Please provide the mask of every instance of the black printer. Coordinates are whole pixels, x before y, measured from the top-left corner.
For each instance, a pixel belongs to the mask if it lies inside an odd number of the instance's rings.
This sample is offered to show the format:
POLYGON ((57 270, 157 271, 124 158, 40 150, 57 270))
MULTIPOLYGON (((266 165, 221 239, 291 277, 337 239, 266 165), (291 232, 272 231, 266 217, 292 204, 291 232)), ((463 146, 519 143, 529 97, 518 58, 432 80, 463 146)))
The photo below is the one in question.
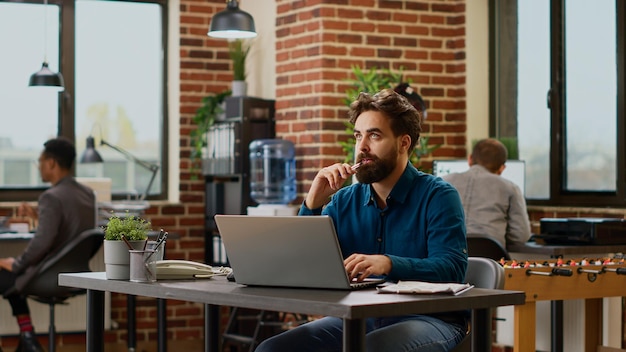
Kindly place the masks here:
POLYGON ((548 244, 591 245, 609 245, 626 244, 626 220, 619 218, 542 218, 540 221, 540 234, 535 235, 536 240, 548 244))

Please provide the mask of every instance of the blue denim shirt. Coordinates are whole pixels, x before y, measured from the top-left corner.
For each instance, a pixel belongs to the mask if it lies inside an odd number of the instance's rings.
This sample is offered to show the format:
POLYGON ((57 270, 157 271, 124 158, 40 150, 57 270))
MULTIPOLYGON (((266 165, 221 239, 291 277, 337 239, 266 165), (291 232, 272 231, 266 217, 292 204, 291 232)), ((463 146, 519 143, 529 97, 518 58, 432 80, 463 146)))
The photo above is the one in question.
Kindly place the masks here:
POLYGON ((354 253, 369 254, 384 254, 392 260, 392 268, 387 276, 387 280, 416 280, 434 282, 463 282, 467 266, 466 234, 463 209, 459 195, 455 188, 446 182, 429 174, 421 172, 409 163, 388 197, 386 209, 379 209, 376 203, 371 185, 358 183, 343 188, 333 195, 331 200, 324 208, 309 209, 303 204, 298 215, 328 215, 333 219, 344 258, 354 253))

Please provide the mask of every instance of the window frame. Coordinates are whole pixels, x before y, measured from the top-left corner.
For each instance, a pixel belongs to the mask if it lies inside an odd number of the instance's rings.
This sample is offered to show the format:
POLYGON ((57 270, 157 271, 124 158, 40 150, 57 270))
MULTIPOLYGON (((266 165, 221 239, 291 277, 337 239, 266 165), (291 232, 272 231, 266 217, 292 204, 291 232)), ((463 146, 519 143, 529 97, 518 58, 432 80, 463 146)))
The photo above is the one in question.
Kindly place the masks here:
MULTIPOLYGON (((625 110, 626 90, 626 60, 625 56, 626 38, 626 4, 620 0, 616 0, 616 39, 617 107, 616 124, 617 128, 616 143, 616 191, 576 191, 566 190, 566 148, 567 144, 566 123, 567 117, 565 107, 566 100, 565 91, 566 82, 565 41, 565 0, 550 0, 550 72, 550 90, 546 94, 547 100, 546 104, 550 104, 550 172, 549 176, 550 190, 549 199, 527 199, 528 205, 553 206, 617 207, 626 207, 626 114, 625 110)), ((489 0, 489 37, 490 41, 489 58, 490 62, 489 77, 490 104, 489 109, 489 136, 500 137, 507 136, 505 130, 511 131, 511 126, 517 128, 517 115, 512 113, 512 118, 498 117, 499 104, 517 104, 516 99, 504 97, 499 88, 506 78, 506 73, 517 69, 517 59, 512 65, 510 61, 498 60, 502 50, 516 50, 517 43, 503 49, 498 46, 502 18, 510 9, 503 9, 504 6, 517 6, 517 1, 499 0, 489 0)))
MULTIPOLYGON (((75 42, 75 19, 76 13, 75 0, 48 0, 48 5, 59 5, 60 26, 59 41, 60 48, 58 61, 60 71, 63 75, 65 87, 64 91, 58 93, 59 108, 58 115, 58 135, 66 137, 75 142, 75 114, 74 110, 75 82, 75 59, 76 55, 75 42)), ((163 113, 161 124, 161 136, 162 140, 160 153, 162 157, 159 171, 161 173, 160 182, 161 193, 149 195, 145 200, 162 200, 167 199, 169 179, 169 152, 168 148, 169 134, 168 124, 169 118, 169 112, 168 107, 169 95, 167 83, 168 73, 168 56, 169 10, 167 0, 98 0, 101 1, 143 3, 153 3, 161 6, 161 22, 163 26, 161 42, 163 50, 162 99, 161 109, 163 113)), ((36 187, 0 187, 0 195, 4 201, 32 201, 37 200, 40 194, 49 187, 34 186, 36 187)), ((17 3, 42 4, 41 1, 31 0, 0 0, 0 2, 17 3)), ((126 199, 133 194, 114 193, 112 196, 114 200, 126 199)), ((75 176, 75 165, 71 173, 75 176)), ((42 149, 45 141, 41 141, 42 149)))

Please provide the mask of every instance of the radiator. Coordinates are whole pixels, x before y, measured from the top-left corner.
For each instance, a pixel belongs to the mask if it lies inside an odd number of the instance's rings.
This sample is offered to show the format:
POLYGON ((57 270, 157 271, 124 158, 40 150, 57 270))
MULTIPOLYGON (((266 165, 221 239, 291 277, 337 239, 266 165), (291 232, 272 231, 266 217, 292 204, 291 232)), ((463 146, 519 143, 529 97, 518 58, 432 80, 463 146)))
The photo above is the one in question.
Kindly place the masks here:
MULTIPOLYGON (((56 305, 55 310, 55 325, 57 332, 78 332, 86 330, 87 321, 86 312, 86 295, 81 295, 65 301, 69 304, 63 305, 56 305)), ((49 325, 49 306, 29 299, 29 306, 34 327, 37 333, 47 333, 49 325)), ((0 336, 15 335, 19 333, 19 329, 16 321, 12 314, 11 308, 7 300, 1 298, 0 303, 0 336)), ((26 241, 3 241, 0 247, 0 257, 14 256, 17 253, 21 253, 25 247, 27 243, 26 241)), ((103 251, 102 247, 91 260, 90 264, 92 271, 104 271, 103 251)), ((105 293, 105 329, 110 329, 111 322, 110 315, 110 292, 105 293)))

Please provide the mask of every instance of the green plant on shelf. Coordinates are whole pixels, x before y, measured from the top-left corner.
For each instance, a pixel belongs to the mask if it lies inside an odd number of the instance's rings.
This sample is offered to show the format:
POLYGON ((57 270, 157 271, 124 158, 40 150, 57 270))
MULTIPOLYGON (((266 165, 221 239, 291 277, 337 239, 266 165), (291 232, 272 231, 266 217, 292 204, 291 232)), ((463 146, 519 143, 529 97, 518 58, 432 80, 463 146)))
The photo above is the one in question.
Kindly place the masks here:
POLYGON ((245 65, 247 56, 248 56, 251 46, 247 44, 241 39, 236 39, 229 42, 228 45, 229 51, 229 55, 232 61, 233 65, 233 80, 238 81, 245 81, 247 74, 245 65))
POLYGON ((204 148, 207 146, 206 134, 214 123, 218 116, 224 112, 222 105, 227 96, 231 95, 230 89, 217 94, 210 94, 202 99, 202 104, 197 110, 192 120, 196 125, 198 127, 190 132, 190 143, 191 151, 190 155, 191 163, 192 178, 196 178, 195 172, 197 169, 197 165, 201 163, 204 148))

